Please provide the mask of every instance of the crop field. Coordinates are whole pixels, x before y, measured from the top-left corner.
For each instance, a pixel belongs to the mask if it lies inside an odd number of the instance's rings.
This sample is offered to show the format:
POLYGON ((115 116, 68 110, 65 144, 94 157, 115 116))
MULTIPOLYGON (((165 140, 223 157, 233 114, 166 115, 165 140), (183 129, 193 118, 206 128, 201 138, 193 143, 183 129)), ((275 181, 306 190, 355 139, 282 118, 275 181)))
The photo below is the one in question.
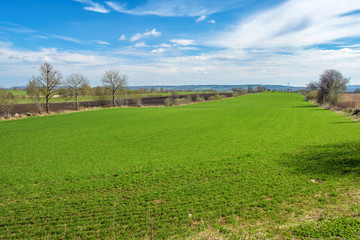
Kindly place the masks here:
POLYGON ((358 93, 347 93, 342 95, 338 104, 340 106, 346 108, 344 107, 353 108, 360 108, 360 94, 358 93))
POLYGON ((343 115, 316 107, 295 93, 261 93, 223 100, 175 107, 159 108, 114 108, 0 122, 0 239, 203 239, 304 239, 312 238, 360 239, 360 125, 343 115))

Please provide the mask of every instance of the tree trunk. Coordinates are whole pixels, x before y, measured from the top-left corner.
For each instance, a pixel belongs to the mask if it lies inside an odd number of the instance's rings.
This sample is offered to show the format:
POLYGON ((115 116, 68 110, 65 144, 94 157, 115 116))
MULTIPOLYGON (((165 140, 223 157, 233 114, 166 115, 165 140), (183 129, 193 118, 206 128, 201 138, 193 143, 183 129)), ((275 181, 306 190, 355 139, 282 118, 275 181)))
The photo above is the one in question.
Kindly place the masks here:
POLYGON ((39 99, 38 102, 36 104, 37 110, 40 115, 41 112, 41 103, 39 99))
POLYGON ((77 93, 76 96, 76 109, 79 110, 78 97, 77 93))
POLYGON ((113 96, 112 101, 114 107, 115 105, 115 93, 113 91, 113 96))
POLYGON ((47 115, 49 112, 49 100, 47 96, 46 98, 46 109, 47 115))

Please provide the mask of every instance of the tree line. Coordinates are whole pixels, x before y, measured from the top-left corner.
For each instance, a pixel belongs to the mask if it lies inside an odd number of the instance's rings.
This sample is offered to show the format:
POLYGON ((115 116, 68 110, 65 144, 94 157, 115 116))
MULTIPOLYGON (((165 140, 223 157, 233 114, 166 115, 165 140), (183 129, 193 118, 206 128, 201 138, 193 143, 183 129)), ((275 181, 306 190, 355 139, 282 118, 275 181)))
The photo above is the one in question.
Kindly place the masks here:
POLYGON ((246 89, 241 87, 236 87, 232 88, 232 91, 237 94, 240 95, 246 94, 249 93, 253 93, 264 92, 268 90, 270 90, 265 87, 260 85, 255 88, 251 85, 248 85, 248 87, 246 89))
MULTIPOLYGON (((58 71, 49 63, 45 62, 39 67, 39 75, 33 75, 29 81, 26 88, 26 93, 36 107, 38 113, 41 113, 43 100, 45 100, 45 109, 48 114, 50 110, 50 100, 55 96, 59 96, 74 97, 75 101, 75 106, 78 111, 79 107, 79 96, 88 94, 92 89, 95 95, 103 95, 110 92, 112 99, 112 105, 115 106, 117 105, 115 100, 117 92, 123 91, 126 89, 127 85, 128 76, 116 70, 106 70, 101 79, 103 87, 97 87, 93 89, 89 86, 89 81, 82 75, 78 73, 74 73, 64 78, 62 74, 58 71)), ((9 117, 11 111, 15 102, 15 95, 11 92, 0 87, 0 105, 5 117, 9 117)))
MULTIPOLYGON (((54 69, 52 65, 46 62, 41 65, 39 70, 41 74, 32 77, 27 86, 27 93, 36 104, 41 108, 41 103, 40 101, 41 97, 45 97, 46 108, 46 112, 49 113, 49 100, 59 93, 59 85, 67 85, 67 91, 75 97, 75 103, 76 109, 80 109, 79 108, 78 98, 81 91, 89 85, 89 81, 82 75, 78 73, 70 74, 63 82, 63 77, 61 73, 54 69)), ((124 89, 127 85, 128 75, 123 74, 116 70, 106 70, 101 79, 102 84, 111 90, 112 98, 112 103, 114 107, 116 105, 115 100, 115 95, 118 90, 124 89)))

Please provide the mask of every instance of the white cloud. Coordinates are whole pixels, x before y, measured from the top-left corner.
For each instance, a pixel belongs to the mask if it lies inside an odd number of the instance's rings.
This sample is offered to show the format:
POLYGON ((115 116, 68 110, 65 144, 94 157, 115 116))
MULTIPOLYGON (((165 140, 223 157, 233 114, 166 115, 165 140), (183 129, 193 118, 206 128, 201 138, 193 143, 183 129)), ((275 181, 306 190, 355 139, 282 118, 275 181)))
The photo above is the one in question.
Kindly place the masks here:
POLYGON ((110 43, 105 41, 98 40, 96 41, 98 44, 105 45, 110 45, 110 43))
POLYGON ((200 22, 205 20, 207 18, 205 17, 207 16, 203 15, 201 16, 195 20, 197 21, 195 22, 200 22))
POLYGON ((89 6, 83 8, 85 9, 85 10, 97 12, 102 13, 109 13, 109 10, 107 9, 102 5, 98 3, 94 2, 91 0, 74 0, 74 1, 86 4, 89 6))
POLYGON ((150 52, 153 53, 163 53, 167 50, 163 48, 157 48, 159 49, 154 49, 150 52))
POLYGON ((119 37, 118 41, 122 41, 126 40, 126 36, 123 34, 119 37))
POLYGON ((214 0, 210 1, 206 0, 174 0, 170 1, 166 0, 149 0, 145 3, 130 9, 125 7, 126 5, 118 2, 110 1, 106 1, 107 5, 116 11, 123 13, 134 15, 153 15, 169 17, 176 16, 189 16, 194 17, 206 15, 210 15, 214 13, 226 11, 232 9, 240 8, 245 6, 251 3, 251 1, 237 0, 226 1, 218 0, 214 0))
POLYGON ((170 40, 171 42, 176 44, 179 45, 186 46, 193 45, 195 44, 195 40, 185 39, 174 39, 170 40))
POLYGON ((153 36, 154 37, 159 37, 161 34, 161 32, 158 32, 156 28, 155 28, 150 31, 148 31, 144 33, 138 33, 132 36, 130 39, 131 42, 137 41, 145 37, 153 36))
POLYGON ((136 47, 148 47, 145 42, 139 42, 134 45, 136 47))
POLYGON ((303 86, 311 80, 316 80, 324 69, 334 68, 340 71, 343 75, 352 79, 351 84, 360 84, 360 75, 359 71, 360 61, 360 49, 343 48, 338 50, 324 50, 315 48, 305 49, 298 48, 284 49, 282 53, 272 49, 229 49, 218 51, 213 50, 199 55, 189 56, 174 56, 173 52, 164 47, 155 48, 151 51, 145 51, 141 48, 137 49, 132 47, 127 50, 97 53, 90 51, 64 51, 54 48, 45 48, 35 51, 20 49, 16 49, 11 43, 0 43, 0 85, 7 87, 18 85, 25 85, 27 81, 33 74, 37 74, 39 66, 45 61, 50 62, 54 67, 65 75, 75 72, 80 72, 90 79, 93 86, 100 84, 99 80, 104 70, 109 68, 120 69, 126 69, 125 73, 131 77, 130 85, 179 84, 202 84, 253 84, 257 83, 268 84, 286 84, 303 86), (132 58, 136 55, 141 56, 141 60, 132 58))
POLYGON ((217 22, 215 20, 212 20, 208 21, 208 23, 215 24, 217 22))
POLYGON ((158 45, 159 47, 164 48, 171 48, 172 46, 171 45, 166 43, 161 43, 163 44, 158 45))
POLYGON ((116 2, 106 1, 105 3, 111 8, 115 10, 115 11, 122 12, 126 11, 126 4, 120 4, 116 2))
POLYGON ((73 38, 65 36, 54 35, 50 36, 53 38, 60 39, 62 40, 71 42, 80 44, 81 42, 82 44, 82 41, 78 39, 73 38))
POLYGON ((336 0, 319 0, 315 1, 311 0, 290 0, 274 8, 257 13, 240 22, 229 30, 220 34, 215 39, 209 42, 213 45, 232 48, 248 48, 254 47, 258 48, 275 47, 301 47, 310 46, 327 43, 332 43, 336 40, 351 37, 360 36, 360 19, 358 15, 343 15, 345 14, 360 9, 360 1, 344 0, 340 2, 336 0))

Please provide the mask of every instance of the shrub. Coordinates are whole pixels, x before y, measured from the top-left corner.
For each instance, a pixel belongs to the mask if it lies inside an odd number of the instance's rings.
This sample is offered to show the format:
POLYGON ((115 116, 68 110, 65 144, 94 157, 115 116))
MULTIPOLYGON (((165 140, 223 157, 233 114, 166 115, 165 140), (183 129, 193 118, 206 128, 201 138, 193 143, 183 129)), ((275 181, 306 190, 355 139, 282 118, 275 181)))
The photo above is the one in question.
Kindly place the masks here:
POLYGON ((185 97, 189 103, 193 101, 193 99, 192 95, 188 95, 185 97))
POLYGON ((137 107, 141 107, 142 105, 142 99, 141 95, 137 94, 138 95, 134 95, 133 100, 134 102, 137 107))
POLYGON ((178 98, 174 100, 174 105, 181 105, 188 104, 190 101, 188 99, 184 98, 178 98))
POLYGON ((164 102, 165 106, 173 106, 174 104, 174 99, 170 97, 169 97, 165 99, 164 102))
POLYGON ((307 100, 312 100, 317 99, 318 95, 317 97, 318 93, 318 91, 312 91, 308 92, 305 96, 307 100))
POLYGON ((201 102, 205 101, 205 98, 198 95, 196 96, 196 100, 197 102, 201 102))

